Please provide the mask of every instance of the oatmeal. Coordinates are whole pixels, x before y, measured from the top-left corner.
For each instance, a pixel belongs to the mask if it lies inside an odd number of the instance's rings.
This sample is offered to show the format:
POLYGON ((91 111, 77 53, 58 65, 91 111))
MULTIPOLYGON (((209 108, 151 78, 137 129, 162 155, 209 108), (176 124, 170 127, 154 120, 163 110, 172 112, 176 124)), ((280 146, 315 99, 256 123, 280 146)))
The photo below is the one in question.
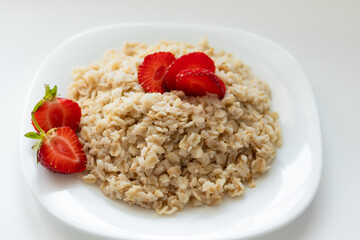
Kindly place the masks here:
POLYGON ((255 187, 254 179, 269 170, 277 149, 281 144, 281 134, 277 113, 270 110, 270 90, 267 84, 252 74, 249 68, 230 54, 223 51, 216 51, 208 45, 207 41, 203 40, 195 46, 187 43, 160 41, 157 45, 151 46, 137 42, 127 42, 121 51, 110 50, 105 53, 103 59, 86 67, 81 67, 74 70, 72 83, 69 89, 68 97, 76 101, 82 110, 82 117, 78 135, 87 157, 86 174, 82 177, 85 182, 99 185, 104 194, 114 199, 120 199, 128 203, 155 210, 159 214, 172 214, 181 210, 185 206, 216 205, 221 203, 224 196, 236 197, 245 194, 245 185, 255 187), (221 100, 213 94, 195 97, 187 96, 181 91, 174 91, 162 93, 146 93, 138 81, 137 69, 146 55, 159 51, 171 52, 177 57, 187 53, 198 51, 206 53, 215 63, 217 76, 221 78, 226 87, 225 96, 221 100))

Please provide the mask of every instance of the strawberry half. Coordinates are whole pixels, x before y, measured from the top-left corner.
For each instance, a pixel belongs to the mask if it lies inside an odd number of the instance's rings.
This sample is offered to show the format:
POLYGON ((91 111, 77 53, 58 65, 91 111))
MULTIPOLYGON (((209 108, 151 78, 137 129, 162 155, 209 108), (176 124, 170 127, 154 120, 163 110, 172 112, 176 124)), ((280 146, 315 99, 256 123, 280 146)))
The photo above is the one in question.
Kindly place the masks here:
POLYGON ((147 92, 157 92, 164 93, 166 90, 163 81, 166 70, 169 65, 175 60, 175 56, 169 52, 157 52, 146 56, 141 64, 138 69, 138 78, 139 82, 142 86, 147 92))
POLYGON ((39 163, 51 171, 56 172, 54 173, 69 174, 79 172, 83 172, 86 168, 86 163, 87 161, 85 153, 83 150, 78 138, 73 130, 69 127, 62 127, 58 128, 52 129, 45 133, 42 129, 40 133, 30 132, 24 136, 35 139, 41 139, 33 147, 34 150, 37 150, 37 157, 39 163))
MULTIPOLYGON (((74 130, 78 129, 81 117, 81 109, 77 103, 69 99, 56 97, 57 95, 57 85, 52 90, 46 83, 45 88, 45 96, 38 102, 33 111, 35 115, 35 118, 40 128, 46 132, 53 128, 67 126, 74 130)), ((32 120, 32 124, 37 132, 40 132, 34 123, 32 120)))
POLYGON ((192 96, 202 96, 207 94, 205 93, 210 93, 217 94, 220 99, 224 97, 226 89, 224 82, 217 76, 213 72, 206 69, 196 68, 198 69, 187 69, 180 72, 176 77, 176 89, 182 91, 187 95, 192 96))
POLYGON ((189 69, 201 68, 209 70, 209 71, 214 73, 215 71, 215 65, 213 60, 204 53, 202 52, 193 52, 182 56, 174 61, 168 68, 164 78, 165 85, 166 89, 170 91, 176 89, 176 78, 177 74, 181 72, 182 70, 189 69))

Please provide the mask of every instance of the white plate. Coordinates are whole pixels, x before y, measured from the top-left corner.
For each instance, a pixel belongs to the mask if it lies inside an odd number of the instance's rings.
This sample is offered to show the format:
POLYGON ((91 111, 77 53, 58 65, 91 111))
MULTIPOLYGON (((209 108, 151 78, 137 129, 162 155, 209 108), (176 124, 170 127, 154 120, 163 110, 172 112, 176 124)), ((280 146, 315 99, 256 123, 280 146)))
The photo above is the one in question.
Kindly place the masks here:
POLYGON ((84 66, 101 58, 104 51, 110 48, 121 49, 123 41, 138 41, 155 44, 159 39, 181 41, 196 43, 207 35, 210 45, 217 50, 225 50, 232 53, 251 67, 253 72, 269 83, 273 94, 272 108, 279 112, 284 144, 280 149, 269 173, 257 180, 257 187, 246 191, 245 195, 239 199, 226 199, 219 207, 207 207, 187 208, 171 217, 158 216, 152 211, 129 205, 120 201, 114 201, 104 196, 97 186, 89 186, 83 183, 74 176, 64 176, 51 173, 36 163, 35 153, 30 149, 34 141, 21 137, 21 159, 25 178, 33 194, 48 211, 63 221, 80 230, 109 238, 120 239, 240 239, 262 235, 285 225, 301 214, 314 197, 321 176, 322 154, 321 135, 316 104, 308 79, 299 65, 293 57, 278 45, 257 35, 233 29, 207 26, 176 24, 139 23, 137 24, 124 24, 102 27, 79 34, 58 47, 46 60, 37 74, 30 92, 24 116, 22 134, 32 130, 30 123, 30 113, 35 103, 43 96, 44 83, 57 84, 60 94, 65 96, 70 82, 72 69, 78 66, 84 66))

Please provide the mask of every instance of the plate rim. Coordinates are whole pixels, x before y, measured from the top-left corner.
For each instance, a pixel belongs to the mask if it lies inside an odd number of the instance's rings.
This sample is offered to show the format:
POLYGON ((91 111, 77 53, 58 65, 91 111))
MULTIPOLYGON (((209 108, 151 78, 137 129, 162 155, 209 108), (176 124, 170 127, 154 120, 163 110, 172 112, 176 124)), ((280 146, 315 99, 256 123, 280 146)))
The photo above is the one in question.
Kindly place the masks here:
MULTIPOLYGON (((79 230, 84 233, 91 234, 98 237, 104 237, 114 239, 140 239, 203 239, 203 234, 181 236, 180 238, 174 236, 150 234, 150 235, 137 233, 137 236, 125 235, 116 237, 88 228, 73 221, 70 221, 46 205, 39 195, 37 196, 31 186, 25 170, 24 160, 25 156, 24 139, 25 123, 27 122, 28 110, 30 104, 31 94, 33 92, 36 82, 46 63, 64 47, 75 40, 84 36, 103 30, 127 27, 145 26, 160 27, 177 27, 208 30, 213 31, 233 31, 257 38, 274 46, 293 61, 301 72, 306 78, 305 84, 308 90, 310 100, 314 105, 313 124, 317 131, 317 136, 316 141, 319 147, 318 158, 315 158, 317 165, 317 170, 313 177, 315 181, 310 193, 304 197, 304 201, 302 205, 296 212, 292 212, 287 218, 283 218, 274 224, 269 225, 261 230, 245 236, 241 236, 243 238, 252 238, 259 237, 277 230, 289 224, 302 214, 309 206, 315 197, 319 187, 322 174, 323 164, 323 148, 321 127, 318 106, 308 76, 299 63, 290 53, 278 44, 269 39, 255 33, 236 28, 218 25, 184 23, 176 22, 124 22, 100 26, 80 32, 68 38, 51 51, 49 55, 44 59, 32 80, 31 86, 28 91, 24 108, 20 133, 20 162, 22 170, 22 174, 28 187, 35 198, 40 204, 44 208, 56 218, 67 225, 74 229, 79 230)), ((240 236, 237 231, 232 234, 227 236, 227 239, 232 239, 240 236)), ((134 232, 127 231, 131 234, 134 232)), ((208 236, 204 236, 208 239, 208 236)))

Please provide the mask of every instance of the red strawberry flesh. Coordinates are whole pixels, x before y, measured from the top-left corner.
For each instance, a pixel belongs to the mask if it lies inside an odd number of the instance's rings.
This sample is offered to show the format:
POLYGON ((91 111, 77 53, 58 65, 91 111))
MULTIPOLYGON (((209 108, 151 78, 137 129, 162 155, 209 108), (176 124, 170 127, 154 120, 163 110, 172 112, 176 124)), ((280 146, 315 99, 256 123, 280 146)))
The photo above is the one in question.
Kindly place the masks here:
POLYGON ((224 97, 226 89, 224 82, 217 76, 212 72, 206 69, 196 68, 198 69, 187 69, 182 71, 177 75, 176 80, 176 89, 182 91, 189 96, 202 96, 208 93, 217 94, 220 99, 224 97))
POLYGON ((81 172, 86 169, 86 156, 79 141, 77 135, 76 137, 75 131, 68 127, 62 127, 60 128, 54 129, 48 132, 43 140, 42 144, 37 154, 38 160, 40 164, 52 171, 57 173, 66 174, 81 172))
POLYGON ((166 89, 170 91, 176 89, 176 78, 177 74, 181 72, 182 70, 189 69, 201 68, 206 69, 214 73, 215 71, 215 65, 213 60, 204 53, 202 52, 193 52, 182 56, 174 61, 168 68, 164 78, 165 85, 166 89))
POLYGON ((147 55, 138 69, 138 78, 139 82, 142 86, 147 92, 158 92, 163 93, 166 91, 165 86, 163 81, 166 70, 169 65, 175 60, 175 56, 169 52, 155 52, 155 53, 147 55))
MULTIPOLYGON (((78 129, 81 117, 81 110, 78 104, 70 99, 62 98, 54 98, 56 99, 46 101, 38 108, 34 115, 40 127, 46 132, 53 128, 64 127, 62 126, 67 126, 74 130, 78 129)), ((32 123, 37 132, 40 132, 35 126, 33 122, 32 123)))

